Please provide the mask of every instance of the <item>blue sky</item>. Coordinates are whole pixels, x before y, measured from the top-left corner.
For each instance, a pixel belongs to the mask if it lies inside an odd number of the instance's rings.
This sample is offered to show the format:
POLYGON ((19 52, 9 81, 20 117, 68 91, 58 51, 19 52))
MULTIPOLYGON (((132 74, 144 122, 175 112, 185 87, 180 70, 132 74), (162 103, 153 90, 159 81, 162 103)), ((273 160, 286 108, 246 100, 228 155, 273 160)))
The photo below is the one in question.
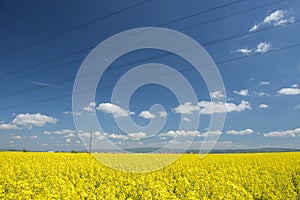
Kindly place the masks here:
MULTIPOLYGON (((130 29, 145 27, 162 27, 181 32, 195 40, 204 47, 215 62, 224 82, 227 103, 222 105, 226 110, 226 119, 223 129, 211 134, 221 135, 215 148, 249 148, 276 147, 299 148, 300 126, 299 122, 300 112, 300 68, 299 47, 291 47, 300 44, 299 34, 300 2, 295 0, 277 1, 230 1, 188 1, 129 1, 74 1, 70 3, 59 1, 0 1, 0 63, 1 67, 0 76, 0 148, 40 150, 80 150, 84 149, 80 136, 84 143, 89 130, 77 130, 72 116, 96 115, 103 130, 94 130, 95 140, 103 141, 106 137, 121 147, 129 148, 134 147, 163 146, 171 141, 179 149, 191 137, 196 137, 192 148, 198 148, 207 131, 211 114, 221 112, 217 104, 210 101, 210 97, 225 95, 220 91, 209 92, 202 77, 193 70, 188 62, 174 54, 162 57, 165 52, 161 50, 147 49, 135 51, 121 56, 111 64, 99 82, 95 102, 87 102, 81 111, 72 112, 72 92, 75 78, 81 64, 92 48, 111 36, 130 29), (199 101, 179 103, 172 91, 156 84, 142 86, 132 95, 128 110, 121 103, 111 101, 113 86, 124 74, 138 66, 149 62, 167 65, 180 72, 191 84, 199 101), (123 132, 113 119, 122 120, 130 118, 140 126, 147 126, 151 120, 160 122, 165 120, 165 124, 159 131, 157 138, 147 140, 148 133, 137 130, 123 132), (198 130, 178 130, 180 119, 188 124, 193 122, 195 115, 200 115, 200 121, 198 130), (164 111, 157 109, 150 109, 155 103, 164 106, 164 111)), ((96 126, 91 123, 86 120, 86 127, 96 126)))

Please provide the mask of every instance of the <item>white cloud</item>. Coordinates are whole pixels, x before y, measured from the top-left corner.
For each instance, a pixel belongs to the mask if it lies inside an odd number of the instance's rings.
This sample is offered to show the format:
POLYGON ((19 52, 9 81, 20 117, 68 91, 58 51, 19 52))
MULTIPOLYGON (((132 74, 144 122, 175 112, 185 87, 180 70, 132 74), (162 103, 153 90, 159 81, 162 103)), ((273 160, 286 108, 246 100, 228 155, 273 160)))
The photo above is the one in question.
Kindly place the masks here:
POLYGON ((268 24, 266 23, 270 23, 277 22, 283 18, 285 13, 287 12, 283 10, 277 10, 273 12, 269 15, 264 18, 263 23, 268 24))
POLYGON ((294 107, 295 110, 299 110, 300 108, 300 104, 294 107))
POLYGON ((288 13, 286 10, 277 10, 271 13, 262 20, 264 21, 258 22, 257 22, 253 25, 249 31, 250 32, 256 31, 257 30, 262 26, 267 25, 265 24, 270 24, 274 26, 283 26, 289 23, 292 23, 296 21, 295 17, 290 17, 288 18, 284 16, 288 13))
MULTIPOLYGON (((92 137, 95 138, 100 141, 103 140, 105 140, 106 137, 104 137, 108 134, 104 133, 103 134, 98 131, 91 133, 93 134, 92 137)), ((84 139, 89 138, 90 138, 90 136, 91 132, 88 132, 80 131, 79 130, 78 135, 80 138, 86 138, 84 139)))
POLYGON ((22 129, 18 127, 14 124, 0 124, 0 130, 17 130, 22 129))
POLYGON ((247 89, 243 89, 239 91, 236 90, 232 91, 236 94, 243 96, 249 96, 249 91, 247 89))
POLYGON ((200 109, 200 113, 203 114, 223 113, 225 112, 229 113, 230 112, 240 112, 246 110, 251 110, 251 106, 249 102, 245 101, 241 101, 241 103, 237 105, 233 103, 214 102, 206 101, 202 101, 198 103, 200 109))
POLYGON ((75 134, 73 133, 67 133, 69 134, 62 136, 66 138, 70 138, 75 137, 75 134))
POLYGON ((107 136, 110 138, 124 140, 129 140, 127 139, 135 140, 137 141, 147 137, 146 133, 142 132, 137 132, 135 133, 130 133, 126 135, 116 134, 111 134, 107 136))
POLYGON ((146 110, 142 111, 139 115, 141 117, 147 119, 151 119, 155 118, 155 115, 146 110))
POLYGON ((217 113, 232 112, 236 111, 238 112, 246 110, 251 110, 251 106, 249 102, 245 101, 241 101, 241 103, 237 105, 233 103, 214 102, 210 101, 201 101, 196 105, 192 105, 192 103, 191 102, 187 102, 178 106, 174 109, 176 113, 187 114, 191 114, 194 112, 200 112, 200 114, 210 114, 217 113))
POLYGON ((177 130, 171 130, 166 133, 162 133, 159 135, 163 136, 174 137, 186 137, 190 136, 194 137, 199 135, 201 133, 198 131, 193 131, 177 130))
POLYGON ((83 113, 79 112, 66 111, 62 113, 67 115, 69 114, 72 114, 76 116, 79 116, 83 113))
POLYGON ((283 88, 278 91, 276 92, 282 95, 296 95, 300 94, 300 89, 298 88, 283 88))
POLYGON ((209 131, 202 133, 196 130, 197 131, 193 131, 177 130, 171 130, 165 133, 161 133, 160 136, 165 137, 165 136, 170 137, 200 137, 217 136, 223 133, 220 131, 209 131))
POLYGON ((72 141, 72 139, 71 138, 67 138, 66 141, 67 143, 71 143, 72 141))
POLYGON ((95 112, 95 108, 96 104, 95 102, 90 102, 87 106, 82 109, 89 112, 95 112))
POLYGON ((217 99, 220 98, 224 98, 225 96, 222 91, 215 91, 210 93, 211 98, 217 99))
POLYGON ((174 109, 175 111, 175 113, 187 114, 191 114, 196 111, 199 111, 199 106, 197 105, 192 105, 192 102, 187 102, 183 104, 181 104, 174 109))
POLYGON ((213 136, 217 136, 223 133, 220 131, 208 131, 203 133, 202 133, 197 136, 202 137, 206 137, 213 136))
POLYGON ((265 92, 256 92, 254 93, 258 96, 269 96, 271 95, 265 92))
POLYGON ((57 119, 46 115, 42 115, 41 113, 31 114, 28 113, 24 114, 18 114, 12 122, 14 124, 26 126, 30 129, 34 126, 44 126, 48 123, 52 124, 56 124, 56 123, 58 120, 57 119))
POLYGON ((58 135, 73 134, 77 132, 74 130, 66 129, 62 129, 64 130, 50 131, 44 131, 44 134, 49 135, 54 134, 58 135))
POLYGON ((115 117, 128 117, 130 115, 134 114, 134 112, 130 112, 116 105, 109 103, 101 103, 101 105, 100 103, 96 109, 103 112, 110 114, 111 114, 115 117))
POLYGON ((263 85, 268 85, 272 83, 268 81, 267 81, 262 81, 258 84, 263 85))
POLYGON ((261 104, 260 103, 259 108, 267 108, 270 107, 266 104, 261 104))
POLYGON ((190 122, 192 120, 190 119, 186 117, 185 118, 184 116, 183 121, 190 122))
POLYGON ((39 137, 35 135, 32 136, 30 136, 30 139, 37 139, 39 137))
POLYGON ((160 113, 159 111, 160 117, 165 118, 167 117, 168 113, 164 111, 160 111, 160 113))
POLYGON ((102 141, 106 139, 106 136, 102 135, 98 135, 100 136, 96 136, 96 138, 98 141, 102 141))
POLYGON ((114 134, 114 133, 110 135, 107 137, 115 139, 127 140, 128 138, 128 136, 126 135, 122 135, 114 134))
POLYGON ((283 26, 290 23, 294 23, 296 21, 295 17, 291 17, 287 19, 282 19, 275 23, 274 26, 283 26))
POLYGON ((258 28, 262 25, 259 23, 257 23, 253 25, 249 31, 250 32, 252 32, 258 30, 258 28))
POLYGON ((22 137, 18 135, 14 136, 13 135, 12 139, 22 139, 22 137))
POLYGON ((146 138, 147 137, 146 133, 142 132, 138 132, 136 133, 132 133, 128 134, 129 138, 133 140, 139 140, 143 138, 146 138))
POLYGON ((271 51, 271 43, 269 42, 262 42, 258 44, 257 44, 256 48, 251 49, 247 48, 241 48, 234 51, 232 52, 236 52, 241 53, 245 55, 248 55, 254 52, 259 53, 265 53, 269 51, 270 49, 271 51))
POLYGON ((298 88, 300 86, 297 84, 292 84, 291 87, 294 88, 298 88))
POLYGON ((258 44, 255 50, 255 52, 260 53, 264 53, 268 52, 271 48, 271 44, 268 42, 262 42, 258 44))
POLYGON ((226 134, 235 135, 248 135, 253 133, 253 130, 251 129, 246 129, 244 130, 230 130, 226 131, 226 134))
POLYGON ((247 55, 248 55, 253 52, 253 49, 243 48, 239 48, 241 49, 237 49, 236 52, 241 53, 247 55))
POLYGON ((264 134, 265 137, 293 137, 300 136, 300 128, 298 128, 291 130, 279 131, 275 131, 267 133, 264 134))

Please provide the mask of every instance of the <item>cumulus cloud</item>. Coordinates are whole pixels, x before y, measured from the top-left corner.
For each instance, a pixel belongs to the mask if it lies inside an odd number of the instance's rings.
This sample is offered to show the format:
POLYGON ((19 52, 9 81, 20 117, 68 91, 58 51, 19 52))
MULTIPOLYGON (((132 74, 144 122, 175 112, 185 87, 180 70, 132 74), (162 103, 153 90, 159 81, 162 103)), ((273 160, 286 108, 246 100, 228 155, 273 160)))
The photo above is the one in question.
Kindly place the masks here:
POLYGON ((258 23, 254 24, 250 29, 249 32, 252 32, 258 30, 261 25, 260 23, 258 23))
POLYGON ((99 107, 96 107, 96 109, 105 113, 111 114, 115 117, 128 117, 130 115, 134 114, 134 112, 130 112, 116 105, 109 103, 102 103, 97 106, 99 107))
POLYGON ((12 139, 19 139, 17 140, 22 139, 22 137, 18 135, 14 136, 13 135, 12 139))
POLYGON ((185 117, 184 116, 183 121, 190 122, 192 120, 187 117, 185 117))
POLYGON ((167 117, 168 113, 164 111, 160 111, 159 113, 160 117, 165 118, 167 117))
POLYGON ((151 119, 155 118, 155 115, 152 113, 146 110, 142 111, 139 115, 141 117, 147 119, 151 119))
POLYGON ((292 84, 291 87, 294 88, 298 88, 300 86, 297 84, 292 84))
POLYGON ((31 114, 28 113, 24 114, 19 114, 13 119, 12 123, 18 125, 22 125, 27 127, 30 129, 34 126, 44 126, 48 123, 52 124, 56 124, 56 123, 58 120, 57 119, 46 115, 42 115, 41 113, 31 114))
POLYGON ((74 130, 66 129, 62 129, 64 130, 50 131, 44 131, 44 134, 49 135, 54 134, 58 135, 73 134, 77 132, 74 130))
POLYGON ((270 107, 266 104, 261 104, 260 103, 259 108, 267 108, 270 107))
POLYGON ((146 138, 147 137, 146 133, 142 132, 135 132, 137 133, 132 133, 128 134, 128 137, 133 140, 139 140, 143 138, 146 138))
POLYGON ((0 130, 18 130, 22 128, 18 127, 17 126, 16 124, 0 124, 0 130))
POLYGON ((265 53, 271 50, 271 43, 269 42, 262 42, 258 43, 256 47, 251 49, 247 48, 241 48, 234 51, 233 52, 241 53, 245 55, 248 55, 252 53, 265 53))
POLYGON ((298 128, 291 130, 279 131, 275 131, 267 133, 264 134, 265 137, 293 137, 300 136, 300 128, 298 128))
POLYGON ((206 137, 213 136, 217 136, 221 134, 222 134, 222 132, 217 130, 218 131, 209 131, 202 133, 197 136, 202 137, 206 137))
MULTIPOLYGON (((103 140, 105 140, 106 137, 105 136, 109 134, 105 133, 100 133, 99 131, 95 131, 95 133, 94 131, 92 137, 95 138, 100 141, 103 140)), ((86 138, 84 139, 89 138, 90 138, 90 136, 91 132, 80 131, 79 130, 78 135, 80 138, 86 138)))
POLYGON ((201 101, 196 105, 192 105, 192 103, 190 102, 185 103, 178 106, 174 109, 176 113, 187 114, 191 114, 195 112, 200 112, 200 114, 208 114, 230 112, 240 112, 246 110, 251 110, 251 106, 249 102, 245 101, 241 101, 241 103, 237 105, 233 103, 214 102, 210 101, 201 101))
POLYGON ((37 139, 39 137, 35 135, 32 136, 30 136, 30 139, 37 139))
POLYGON ((253 52, 253 49, 243 48, 239 48, 241 49, 238 49, 234 52, 241 53, 247 55, 248 55, 253 52))
POLYGON ((275 23, 274 26, 282 26, 286 25, 290 23, 294 23, 296 21, 295 17, 291 17, 287 19, 282 19, 275 23))
POLYGON ((215 91, 210 93, 211 98, 217 99, 222 98, 226 97, 225 96, 223 92, 221 91, 215 91))
POLYGON ((71 138, 75 137, 75 134, 73 133, 67 133, 69 134, 62 136, 66 138, 71 138))
POLYGON ((271 13, 267 16, 264 18, 263 23, 267 24, 268 23, 276 22, 280 20, 285 16, 283 15, 287 12, 284 10, 277 10, 271 13))
POLYGON ((232 91, 236 94, 243 96, 249 96, 249 91, 247 89, 243 89, 239 91, 236 90, 232 91))
POLYGON ((183 104, 181 104, 174 109, 175 111, 175 113, 187 114, 191 114, 196 111, 199 111, 199 106, 197 105, 193 105, 192 102, 186 102, 183 104))
POLYGON ((131 140, 135 140, 137 141, 147 137, 147 134, 143 132, 137 132, 135 133, 130 133, 126 135, 120 134, 109 134, 108 137, 114 139, 126 140, 130 139, 131 140))
POLYGON ((269 96, 271 95, 265 92, 255 92, 255 95, 260 96, 269 96))
POLYGON ((268 85, 272 83, 268 81, 260 81, 259 85, 268 85))
POLYGON ((72 141, 72 139, 71 138, 67 138, 66 141, 67 143, 71 143, 72 141))
POLYGON ((79 112, 66 111, 62 113, 68 115, 69 115, 69 114, 77 116, 79 116, 83 113, 79 112))
POLYGON ((127 140, 128 138, 128 136, 126 135, 116 134, 112 133, 114 134, 111 134, 107 137, 115 139, 127 140))
POLYGON ((300 94, 300 89, 298 88, 283 88, 277 91, 277 93, 279 93, 281 95, 296 95, 300 94))
POLYGON ((262 42, 258 44, 255 50, 255 52, 260 53, 264 53, 268 52, 271 48, 271 44, 268 42, 262 42))
POLYGON ((198 131, 193 131, 177 130, 171 130, 165 133, 161 133, 160 135, 162 136, 175 137, 187 137, 191 136, 194 137, 200 135, 200 132, 198 131))
POLYGON ((96 104, 95 102, 91 102, 82 109, 89 112, 95 112, 95 108, 96 104))
POLYGON ((209 131, 201 133, 200 132, 196 130, 196 131, 177 130, 171 130, 165 133, 161 133, 160 136, 165 137, 175 137, 173 138, 180 137, 201 137, 216 136, 222 134, 222 132, 220 131, 209 131))
POLYGON ((226 131, 226 134, 233 135, 248 135, 253 133, 253 130, 251 129, 246 129, 244 130, 230 130, 226 131))
POLYGON ((282 10, 277 10, 271 13, 265 17, 262 21, 258 22, 257 22, 250 28, 249 32, 253 32, 258 30, 261 27, 265 25, 270 24, 274 26, 283 26, 289 23, 292 23, 296 21, 295 18, 296 17, 289 17, 285 16, 289 13, 285 10, 284 10, 280 9, 282 10))
POLYGON ((221 113, 228 112, 226 113, 233 112, 239 112, 247 110, 251 110, 251 106, 249 102, 245 101, 241 101, 241 103, 237 105, 233 103, 214 102, 208 101, 202 101, 198 103, 198 104, 200 111, 201 114, 206 114, 221 113))

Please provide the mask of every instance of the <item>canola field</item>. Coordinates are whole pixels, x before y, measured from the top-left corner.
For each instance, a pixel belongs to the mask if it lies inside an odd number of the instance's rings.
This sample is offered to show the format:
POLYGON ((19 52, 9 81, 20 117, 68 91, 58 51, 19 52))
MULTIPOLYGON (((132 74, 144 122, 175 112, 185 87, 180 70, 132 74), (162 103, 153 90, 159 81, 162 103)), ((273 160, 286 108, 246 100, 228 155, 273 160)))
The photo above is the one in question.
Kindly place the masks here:
MULTIPOLYGON (((236 154, 213 154, 200 159, 199 155, 185 154, 172 164, 154 172, 144 173, 130 173, 112 169, 106 166, 89 154, 53 153, 40 153, 0 152, 0 199, 74 199, 168 199, 256 199, 291 199, 300 200, 300 153, 236 154)), ((143 157, 149 159, 164 159, 166 155, 155 154, 144 154, 143 157)), ((135 156, 127 154, 122 156, 125 162, 127 157, 135 156)))

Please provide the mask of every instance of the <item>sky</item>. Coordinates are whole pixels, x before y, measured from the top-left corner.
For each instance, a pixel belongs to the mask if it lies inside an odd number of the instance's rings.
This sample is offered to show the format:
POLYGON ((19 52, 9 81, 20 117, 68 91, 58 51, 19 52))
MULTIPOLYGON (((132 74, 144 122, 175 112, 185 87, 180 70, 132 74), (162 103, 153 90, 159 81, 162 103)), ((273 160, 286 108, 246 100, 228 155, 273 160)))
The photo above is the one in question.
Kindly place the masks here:
MULTIPOLYGON (((274 1, 243 0, 239 1, 174 1, 142 0, 108 1, 40 1, 32 0, 26 1, 3 0, 0 4, 0 123, 0 149, 27 149, 35 151, 56 151, 85 150, 88 146, 90 129, 93 128, 93 149, 107 148, 104 143, 110 142, 120 148, 152 147, 199 148, 207 135, 218 136, 214 149, 236 149, 272 147, 277 148, 300 148, 300 60, 299 56, 300 2, 296 0, 274 1), (135 50, 119 56, 111 62, 100 78, 99 73, 103 66, 94 61, 94 65, 99 71, 86 76, 84 83, 96 77, 100 79, 96 86, 95 98, 78 106, 74 105, 74 96, 73 91, 80 68, 90 59, 106 61, 109 55, 118 53, 123 43, 129 46, 138 40, 136 35, 129 39, 124 38, 114 46, 107 46, 105 53, 96 55, 95 47, 105 40, 122 32, 143 27, 158 27, 179 32, 199 43, 213 60, 224 85, 224 90, 209 90, 204 78, 191 63, 179 56, 161 49, 148 48, 135 50), (224 126, 217 130, 208 129, 213 115, 222 116, 226 114, 224 126), (189 90, 180 82, 181 78, 187 81, 194 93, 196 100, 183 95, 182 100, 177 99, 177 93, 184 94, 189 90), (166 81, 172 83, 172 87, 164 86, 157 83, 166 81), (139 85, 129 96, 129 91, 135 84, 139 85), (138 74, 132 77, 126 78, 132 71, 138 74), (165 71, 160 69, 161 65, 170 67, 165 71), (137 71, 143 64, 145 71, 137 71), (144 80, 150 80, 146 84, 142 85, 144 80), (172 69, 178 73, 172 74, 172 69), (131 97, 126 99, 122 95, 131 97)), ((87 84, 85 90, 75 96, 86 100, 92 92, 87 84)), ((185 45, 178 40, 174 44, 185 45)), ((211 65, 202 68, 212 70, 211 65)))

